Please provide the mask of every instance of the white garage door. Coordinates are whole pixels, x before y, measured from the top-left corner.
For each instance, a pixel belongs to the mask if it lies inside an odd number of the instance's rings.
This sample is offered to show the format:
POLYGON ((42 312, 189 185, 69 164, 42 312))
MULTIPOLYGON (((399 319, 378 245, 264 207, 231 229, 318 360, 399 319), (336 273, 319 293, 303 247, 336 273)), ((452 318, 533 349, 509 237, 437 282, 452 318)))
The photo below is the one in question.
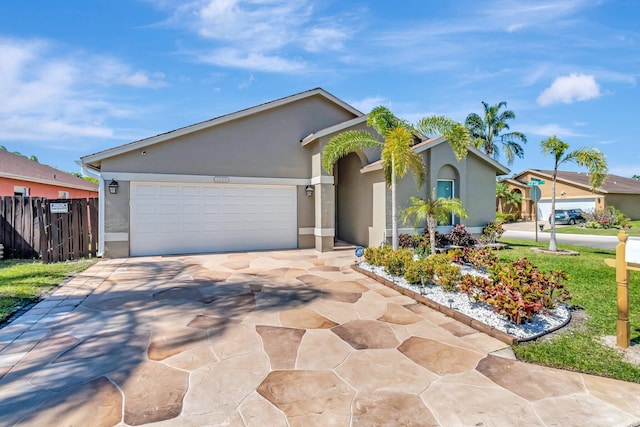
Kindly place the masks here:
MULTIPOLYGON (((556 209, 581 209, 584 211, 593 211, 595 208, 595 198, 581 198, 577 199, 569 199, 571 200, 556 199, 556 209)), ((539 202, 538 203, 539 220, 547 220, 551 212, 551 200, 544 200, 539 202)))
POLYGON ((281 249, 297 247, 297 207, 295 186, 260 186, 175 183, 147 183, 131 182, 131 217, 130 252, 134 256, 266 249, 281 249))

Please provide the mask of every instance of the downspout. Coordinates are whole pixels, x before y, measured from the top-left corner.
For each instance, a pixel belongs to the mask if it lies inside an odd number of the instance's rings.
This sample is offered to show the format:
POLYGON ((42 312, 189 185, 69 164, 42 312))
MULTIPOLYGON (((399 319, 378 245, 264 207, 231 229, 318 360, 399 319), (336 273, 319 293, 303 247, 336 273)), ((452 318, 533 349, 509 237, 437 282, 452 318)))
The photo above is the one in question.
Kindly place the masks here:
POLYGON ((99 231, 97 254, 98 257, 103 257, 104 253, 104 228, 105 222, 104 213, 105 209, 104 180, 100 173, 90 169, 83 163, 79 160, 75 161, 81 168, 83 174, 91 176, 97 179, 99 184, 99 190, 98 225, 98 233, 99 231))

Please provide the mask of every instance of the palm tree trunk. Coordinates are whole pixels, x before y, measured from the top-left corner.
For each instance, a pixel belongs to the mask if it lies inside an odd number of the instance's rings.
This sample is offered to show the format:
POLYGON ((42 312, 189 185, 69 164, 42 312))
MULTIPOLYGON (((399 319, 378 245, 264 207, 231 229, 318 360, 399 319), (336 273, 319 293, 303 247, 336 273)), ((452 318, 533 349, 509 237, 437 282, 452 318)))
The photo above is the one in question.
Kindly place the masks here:
POLYGON ((429 232, 429 236, 430 244, 431 254, 435 254, 436 252, 436 235, 435 237, 436 229, 436 219, 434 215, 430 214, 429 214, 427 218, 427 227, 429 232))
POLYGON ((391 194, 392 202, 391 200, 392 230, 392 249, 397 251, 398 247, 398 229, 396 209, 396 179, 395 164, 395 160, 396 159, 392 158, 391 173, 391 194))
POLYGON ((556 179, 557 165, 554 171, 552 183, 552 195, 551 214, 550 218, 551 234, 549 244, 549 251, 557 251, 556 233, 555 226, 555 210, 556 188, 556 179))

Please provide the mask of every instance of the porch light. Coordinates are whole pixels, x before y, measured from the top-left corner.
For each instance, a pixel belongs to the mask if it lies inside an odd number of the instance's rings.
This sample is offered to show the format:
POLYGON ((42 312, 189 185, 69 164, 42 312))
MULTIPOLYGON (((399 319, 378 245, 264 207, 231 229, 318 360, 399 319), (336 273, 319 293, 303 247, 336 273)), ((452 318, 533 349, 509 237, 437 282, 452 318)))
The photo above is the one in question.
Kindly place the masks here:
POLYGON ((108 185, 109 194, 117 194, 118 192, 119 187, 119 183, 113 179, 112 180, 108 185))
POLYGON ((313 195, 314 191, 314 187, 310 185, 307 185, 305 188, 305 192, 307 196, 307 197, 311 197, 313 195))

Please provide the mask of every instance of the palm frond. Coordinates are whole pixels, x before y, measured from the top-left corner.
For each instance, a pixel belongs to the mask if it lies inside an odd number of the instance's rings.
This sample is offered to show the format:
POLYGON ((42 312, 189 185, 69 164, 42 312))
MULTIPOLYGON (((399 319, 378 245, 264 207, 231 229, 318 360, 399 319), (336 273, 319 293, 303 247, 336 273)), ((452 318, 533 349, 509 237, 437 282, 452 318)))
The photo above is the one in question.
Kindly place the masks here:
POLYGON ((602 186, 607 177, 608 167, 605 154, 596 148, 583 148, 573 151, 570 156, 570 159, 580 166, 586 167, 589 171, 589 175, 590 185, 593 191, 602 186))
POLYGON ((322 168, 328 173, 332 173, 334 164, 341 158, 351 153, 369 148, 381 147, 383 143, 377 139, 374 135, 367 131, 363 130, 353 130, 344 132, 332 138, 323 149, 322 156, 322 168))
POLYGON ((468 128, 456 121, 443 116, 429 116, 420 120, 417 125, 418 130, 425 135, 432 136, 442 135, 451 146, 458 162, 467 155, 469 146, 472 141, 471 135, 468 128))

